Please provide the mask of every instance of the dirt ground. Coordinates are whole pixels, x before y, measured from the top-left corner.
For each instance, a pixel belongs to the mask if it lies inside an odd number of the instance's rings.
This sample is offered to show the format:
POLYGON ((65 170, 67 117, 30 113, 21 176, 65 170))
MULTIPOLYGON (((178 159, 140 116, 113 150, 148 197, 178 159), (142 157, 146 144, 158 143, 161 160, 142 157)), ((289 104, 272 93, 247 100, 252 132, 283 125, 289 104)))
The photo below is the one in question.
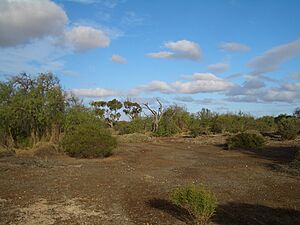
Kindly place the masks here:
POLYGON ((192 220, 185 210, 174 205, 169 200, 169 194, 171 190, 178 186, 192 183, 205 185, 215 193, 218 199, 218 209, 212 220, 212 224, 231 225, 300 225, 300 177, 275 170, 273 165, 284 165, 292 159, 296 147, 272 144, 262 151, 251 152, 234 150, 228 151, 218 142, 204 143, 181 139, 156 139, 148 143, 124 143, 120 145, 113 156, 105 159, 74 159, 66 156, 34 157, 27 155, 22 155, 0 158, 0 224, 19 225, 78 224, 125 225, 174 225, 193 224, 192 220))

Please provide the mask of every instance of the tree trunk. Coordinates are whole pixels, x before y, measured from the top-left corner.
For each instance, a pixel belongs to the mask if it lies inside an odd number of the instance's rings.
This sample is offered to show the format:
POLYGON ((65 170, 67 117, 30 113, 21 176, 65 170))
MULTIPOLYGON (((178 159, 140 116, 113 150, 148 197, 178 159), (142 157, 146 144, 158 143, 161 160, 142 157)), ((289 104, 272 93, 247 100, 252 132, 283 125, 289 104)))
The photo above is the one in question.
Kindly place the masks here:
POLYGON ((60 133, 60 127, 58 123, 53 123, 51 126, 51 136, 50 141, 55 143, 58 142, 60 133))

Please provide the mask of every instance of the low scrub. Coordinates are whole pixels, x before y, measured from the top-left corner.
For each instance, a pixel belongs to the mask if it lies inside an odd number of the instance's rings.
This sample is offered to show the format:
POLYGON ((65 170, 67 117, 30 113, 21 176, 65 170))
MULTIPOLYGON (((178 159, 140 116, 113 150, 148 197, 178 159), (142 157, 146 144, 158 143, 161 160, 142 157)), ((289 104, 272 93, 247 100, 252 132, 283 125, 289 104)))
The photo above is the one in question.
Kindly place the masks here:
POLYGON ((282 140, 292 140, 296 138, 298 133, 300 130, 300 120, 296 118, 283 118, 278 121, 278 132, 280 135, 282 140))
POLYGON ((5 157, 13 156, 15 155, 15 151, 6 147, 0 145, 0 158, 5 157))
POLYGON ((99 124, 92 124, 86 123, 88 124, 83 124, 76 126, 71 130, 65 134, 61 142, 61 145, 67 154, 73 157, 91 158, 102 157, 106 157, 112 154, 112 150, 116 147, 117 144, 116 139, 111 134, 108 129, 100 128, 102 127, 96 126, 99 124))
POLYGON ((264 146, 265 142, 265 140, 261 134, 253 132, 242 132, 244 133, 239 133, 227 139, 227 145, 228 149, 236 148, 247 149, 255 150, 256 149, 260 149, 264 146))
POLYGON ((200 186, 191 185, 191 186, 182 187, 174 190, 171 194, 171 201, 175 204, 184 208, 187 209, 191 216, 195 218, 197 224, 202 225, 207 224, 209 220, 215 212, 217 205, 217 201, 215 195, 204 187, 200 186))
POLYGON ((133 134, 129 134, 119 135, 118 137, 118 141, 122 143, 136 143, 141 142, 146 143, 144 142, 149 142, 153 139, 152 138, 144 134, 136 133, 131 133, 133 134))

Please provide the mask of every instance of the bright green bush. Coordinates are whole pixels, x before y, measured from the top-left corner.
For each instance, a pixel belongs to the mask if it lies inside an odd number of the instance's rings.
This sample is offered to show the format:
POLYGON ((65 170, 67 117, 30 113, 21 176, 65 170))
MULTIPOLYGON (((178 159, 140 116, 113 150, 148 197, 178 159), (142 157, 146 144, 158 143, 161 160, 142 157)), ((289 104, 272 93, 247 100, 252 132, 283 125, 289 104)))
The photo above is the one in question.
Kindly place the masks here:
POLYGON ((281 118, 278 122, 278 132, 283 140, 292 140, 296 138, 298 133, 300 130, 300 121, 299 119, 290 117, 291 118, 281 118))
POLYGON ((62 147, 66 153, 73 157, 93 158, 100 157, 106 157, 111 155, 112 151, 116 146, 117 143, 115 138, 112 136, 108 130, 91 124, 87 124, 83 125, 79 125, 70 132, 65 134, 61 142, 62 147))
POLYGON ((205 224, 207 224, 210 218, 211 218, 215 211, 217 206, 217 201, 215 195, 204 187, 203 186, 199 186, 191 185, 192 186, 182 187, 174 190, 171 194, 171 199, 173 203, 187 209, 190 214, 195 217, 196 221, 196 223, 200 225, 205 224))
POLYGON ((258 133, 248 132, 242 132, 244 133, 239 133, 227 139, 227 143, 228 149, 236 148, 247 149, 260 149, 264 146, 265 142, 265 140, 262 135, 258 133))

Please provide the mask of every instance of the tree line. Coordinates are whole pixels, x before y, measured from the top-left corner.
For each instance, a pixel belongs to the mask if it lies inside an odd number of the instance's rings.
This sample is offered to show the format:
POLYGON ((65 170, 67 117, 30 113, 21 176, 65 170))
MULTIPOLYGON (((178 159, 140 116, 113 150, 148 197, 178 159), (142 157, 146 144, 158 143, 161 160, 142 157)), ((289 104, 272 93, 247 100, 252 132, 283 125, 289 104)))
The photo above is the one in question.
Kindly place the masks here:
MULTIPOLYGON (((149 133, 156 136, 170 136, 180 134, 190 135, 195 137, 199 135, 215 133, 234 133, 243 132, 249 130, 255 130, 262 133, 278 133, 282 138, 289 139, 295 138, 300 129, 300 108, 295 109, 293 115, 282 114, 278 116, 265 116, 256 118, 251 115, 241 112, 235 114, 231 113, 220 114, 204 108, 196 113, 190 113, 185 108, 176 105, 166 106, 158 99, 156 99, 156 105, 147 103, 140 104, 136 102, 128 100, 122 102, 116 99, 108 101, 92 101, 88 106, 83 104, 80 100, 63 90, 59 82, 58 78, 51 73, 46 73, 33 77, 26 74, 21 74, 0 82, 0 145, 17 147, 28 146, 32 146, 41 141, 48 141, 59 143, 62 138, 78 131, 78 127, 85 126, 84 131, 88 133, 89 128, 94 129, 96 123, 103 135, 103 130, 110 130, 110 132, 121 134, 138 133, 149 133), (120 121, 122 113, 128 116, 129 121, 120 121)), ((106 132, 106 139, 110 135, 106 132)))

